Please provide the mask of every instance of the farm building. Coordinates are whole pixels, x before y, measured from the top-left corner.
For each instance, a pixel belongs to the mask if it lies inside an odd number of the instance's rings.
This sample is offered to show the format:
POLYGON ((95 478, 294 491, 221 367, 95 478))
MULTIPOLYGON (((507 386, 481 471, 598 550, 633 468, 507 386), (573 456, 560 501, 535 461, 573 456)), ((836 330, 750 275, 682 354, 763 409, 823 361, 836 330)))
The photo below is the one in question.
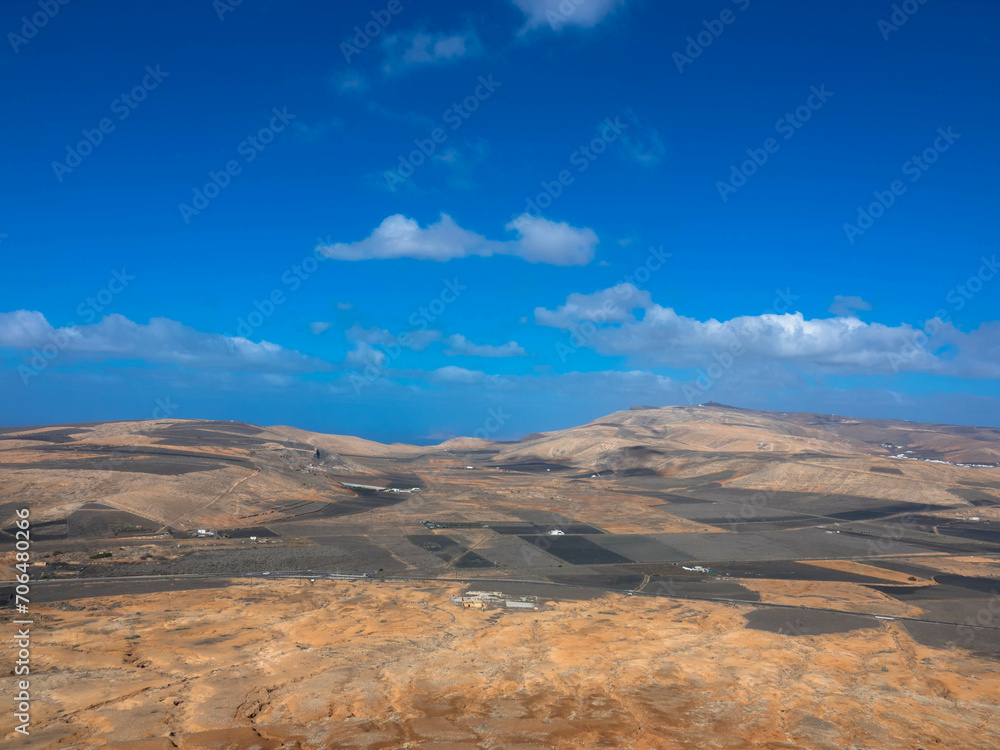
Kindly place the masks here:
POLYGON ((496 609, 501 608, 524 609, 537 609, 537 598, 533 596, 509 596, 499 592, 469 591, 464 594, 450 597, 454 603, 468 609, 496 609))

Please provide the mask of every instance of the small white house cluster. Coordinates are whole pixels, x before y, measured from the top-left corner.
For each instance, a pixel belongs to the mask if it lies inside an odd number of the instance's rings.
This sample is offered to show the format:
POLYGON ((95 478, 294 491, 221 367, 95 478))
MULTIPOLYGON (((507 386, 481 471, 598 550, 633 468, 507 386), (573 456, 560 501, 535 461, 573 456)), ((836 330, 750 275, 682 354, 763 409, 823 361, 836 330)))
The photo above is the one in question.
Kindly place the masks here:
POLYGON ((499 608, 520 609, 538 609, 537 598, 533 596, 513 596, 505 595, 501 592, 469 591, 464 594, 451 596, 453 603, 468 609, 495 609, 499 608))

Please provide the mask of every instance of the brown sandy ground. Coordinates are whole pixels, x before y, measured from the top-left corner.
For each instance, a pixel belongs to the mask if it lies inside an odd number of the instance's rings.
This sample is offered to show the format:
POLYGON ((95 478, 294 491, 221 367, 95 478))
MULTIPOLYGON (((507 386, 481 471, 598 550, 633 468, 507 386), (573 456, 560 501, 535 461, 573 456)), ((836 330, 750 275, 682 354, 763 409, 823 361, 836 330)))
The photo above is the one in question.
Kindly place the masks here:
MULTIPOLYGON (((262 748, 429 748, 523 748, 843 749, 1000 748, 1000 665, 962 652, 921 647, 895 621, 841 634, 796 637, 743 628, 748 607, 614 595, 586 601, 548 602, 537 612, 459 610, 448 598, 460 585, 286 580, 212 590, 87 599, 35 607, 32 658, 33 731, 30 738, 13 740, 10 713, 0 714, 0 738, 11 748, 262 748)), ((13 678, 0 679, 7 695, 13 678)))

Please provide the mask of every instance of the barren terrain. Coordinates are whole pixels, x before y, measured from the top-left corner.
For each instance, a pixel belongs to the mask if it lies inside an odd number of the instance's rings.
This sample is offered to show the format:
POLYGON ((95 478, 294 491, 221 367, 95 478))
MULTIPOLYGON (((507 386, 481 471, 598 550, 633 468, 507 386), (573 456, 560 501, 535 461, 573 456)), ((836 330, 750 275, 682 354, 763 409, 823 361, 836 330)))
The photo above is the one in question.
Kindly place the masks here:
MULTIPOLYGON (((1000 651, 1000 471, 997 430, 750 411, 713 405, 622 411, 569 430, 534 434, 512 444, 460 438, 435 446, 390 445, 281 427, 184 419, 0 429, 0 579, 14 581, 14 510, 30 509, 33 733, 24 747, 217 748, 371 747, 885 748, 997 746, 1000 651), (471 590, 502 593, 484 609, 465 609, 450 598, 471 590)), ((13 737, 8 714, 0 736, 13 737)))
POLYGON ((545 601, 539 611, 495 613, 457 608, 449 601, 460 585, 289 581, 184 593, 91 598, 40 607, 36 615, 39 675, 33 680, 38 731, 21 747, 194 748, 406 748, 744 748, 912 748, 916 737, 927 747, 980 748, 1000 746, 1000 664, 960 652, 923 647, 895 623, 874 621, 859 630, 814 636, 781 634, 746 629, 746 607, 615 594, 584 600, 545 601))

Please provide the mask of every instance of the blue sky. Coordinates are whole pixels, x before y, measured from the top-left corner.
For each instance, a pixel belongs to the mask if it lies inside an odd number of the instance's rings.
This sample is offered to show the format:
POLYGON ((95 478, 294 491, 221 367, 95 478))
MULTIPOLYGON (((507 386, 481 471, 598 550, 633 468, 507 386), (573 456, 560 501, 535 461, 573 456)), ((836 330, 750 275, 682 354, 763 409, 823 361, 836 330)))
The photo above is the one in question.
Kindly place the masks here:
POLYGON ((1000 10, 995 4, 845 2, 825 5, 720 0, 662 4, 646 0, 495 0, 462 6, 428 1, 322 4, 265 0, 87 4, 8 1, 0 16, 4 199, 0 209, 0 422, 8 425, 162 417, 231 419, 418 443, 471 433, 501 439, 577 424, 634 404, 666 405, 719 401, 747 407, 1000 426, 1000 271, 997 267, 998 57, 993 37, 1000 10))

